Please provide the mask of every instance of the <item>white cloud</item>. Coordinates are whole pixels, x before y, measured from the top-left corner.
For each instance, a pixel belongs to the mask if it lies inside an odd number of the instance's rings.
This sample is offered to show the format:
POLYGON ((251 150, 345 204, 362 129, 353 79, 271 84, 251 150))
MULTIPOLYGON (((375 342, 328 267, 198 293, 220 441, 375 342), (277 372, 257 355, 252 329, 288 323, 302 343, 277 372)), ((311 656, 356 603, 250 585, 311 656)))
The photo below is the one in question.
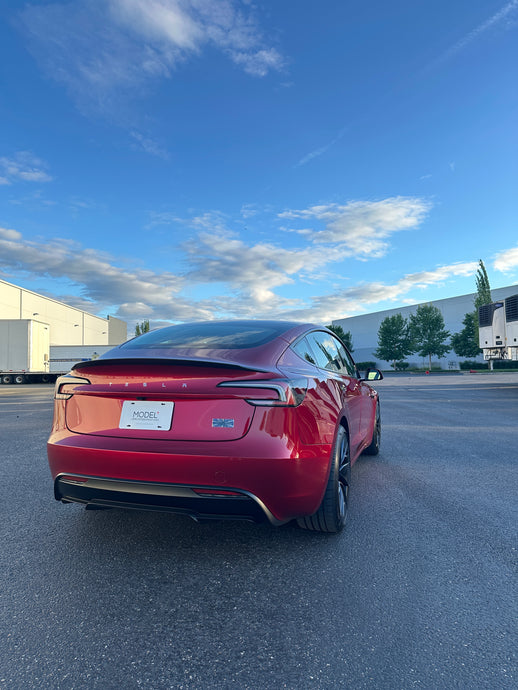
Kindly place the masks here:
POLYGON ((500 252, 496 256, 493 265, 495 270, 506 273, 511 272, 514 268, 518 267, 518 247, 517 247, 500 252))
POLYGON ((143 269, 125 269, 115 265, 113 258, 93 249, 83 248, 77 243, 57 238, 42 242, 25 240, 18 231, 0 228, 0 265, 12 271, 53 278, 64 278, 81 287, 81 296, 90 302, 92 310, 101 310, 110 305, 117 305, 119 315, 129 316, 135 303, 147 304, 149 317, 156 314, 163 318, 175 319, 210 318, 211 310, 202 304, 196 304, 179 296, 184 281, 181 277, 168 272, 158 273, 143 269))
MULTIPOLYGON (((327 248, 306 247, 301 249, 285 249, 270 243, 257 243, 249 246, 237 236, 215 226, 209 231, 201 231, 196 238, 185 243, 183 247, 188 255, 191 268, 186 277, 188 280, 199 283, 226 283, 241 294, 242 298, 246 300, 251 310, 258 309, 263 313, 277 310, 287 303, 274 292, 275 288, 293 283, 296 275, 299 278, 330 262, 338 260, 339 254, 331 255, 327 248)), ((292 301, 287 301, 292 306, 292 301)))
MULTIPOLYGON (((431 205, 428 201, 417 198, 394 197, 375 202, 353 201, 345 205, 334 204, 314 206, 304 210, 294 210, 282 212, 279 217, 285 219, 315 219, 325 224, 325 230, 315 230, 312 237, 314 243, 330 243, 339 244, 346 248, 350 254, 362 258, 378 258, 384 255, 388 248, 387 238, 395 232, 416 228, 423 220, 431 205)), ((307 235, 307 227, 303 232, 307 235)))
POLYGON ((182 50, 196 50, 203 37, 203 30, 185 8, 185 4, 174 0, 111 0, 108 4, 111 9, 112 15, 118 24, 125 25, 133 32, 137 33, 151 44, 157 43, 172 46, 182 50))
POLYGON ((49 182, 53 179, 46 170, 48 167, 46 163, 28 151, 21 151, 16 153, 11 157, 0 157, 0 170, 3 174, 0 178, 0 184, 11 184, 15 182, 49 182))
POLYGON ((10 229, 0 228, 0 239, 9 242, 19 242, 22 238, 22 234, 15 230, 10 229))
POLYGON ((28 5, 20 14, 21 21, 29 40, 29 47, 44 70, 53 78, 67 85, 82 110, 112 115, 122 101, 140 96, 157 79, 169 78, 182 62, 200 55, 206 47, 212 46, 221 51, 249 74, 262 77, 273 70, 280 70, 283 65, 282 55, 263 37, 254 6, 245 7, 237 0, 77 0, 72 3, 61 2, 43 5, 28 5))

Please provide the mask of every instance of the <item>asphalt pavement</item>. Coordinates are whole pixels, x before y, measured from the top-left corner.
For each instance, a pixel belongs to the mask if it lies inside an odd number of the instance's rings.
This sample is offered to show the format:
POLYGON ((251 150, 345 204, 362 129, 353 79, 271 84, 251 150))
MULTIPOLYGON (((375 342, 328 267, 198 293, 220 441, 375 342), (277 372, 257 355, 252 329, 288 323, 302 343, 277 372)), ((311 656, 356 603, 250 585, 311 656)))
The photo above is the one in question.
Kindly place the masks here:
POLYGON ((361 688, 491 689, 517 688, 517 548, 518 374, 388 377, 377 385, 382 403, 382 450, 378 457, 361 457, 353 468, 351 509, 346 530, 338 537, 305 532, 290 524, 280 528, 232 522, 197 524, 182 516, 117 510, 96 512, 54 502, 45 448, 52 416, 52 386, 0 386, 1 493, 0 499, 0 688, 250 689, 361 688))

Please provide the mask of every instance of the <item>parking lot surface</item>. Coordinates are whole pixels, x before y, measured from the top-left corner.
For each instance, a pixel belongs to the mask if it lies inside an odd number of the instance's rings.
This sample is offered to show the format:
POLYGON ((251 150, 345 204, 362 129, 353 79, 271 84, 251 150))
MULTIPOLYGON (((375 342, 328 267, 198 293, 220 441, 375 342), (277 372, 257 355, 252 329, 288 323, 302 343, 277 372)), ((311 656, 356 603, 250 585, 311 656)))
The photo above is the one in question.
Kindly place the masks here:
POLYGON ((518 412, 518 374, 466 375, 388 377, 377 385, 382 402, 382 450, 378 457, 361 457, 352 470, 352 501, 347 528, 339 537, 305 532, 291 524, 280 528, 233 522, 196 523, 176 515, 113 510, 93 511, 55 502, 44 449, 52 417, 52 386, 0 386, 0 437, 2 441, 0 499, 0 688, 259 688, 516 688, 518 684, 516 656, 518 611, 516 595, 518 412))

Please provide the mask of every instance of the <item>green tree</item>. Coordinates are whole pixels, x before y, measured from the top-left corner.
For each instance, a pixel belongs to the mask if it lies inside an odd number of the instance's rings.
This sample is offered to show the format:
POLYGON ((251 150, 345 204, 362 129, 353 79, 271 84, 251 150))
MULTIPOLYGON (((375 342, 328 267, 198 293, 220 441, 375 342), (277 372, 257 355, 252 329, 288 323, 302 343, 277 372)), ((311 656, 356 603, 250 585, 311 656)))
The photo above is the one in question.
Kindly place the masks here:
POLYGON ((345 332, 342 327, 343 326, 335 325, 331 324, 326 327, 333 332, 337 337, 341 339, 348 349, 352 354, 353 350, 352 335, 350 331, 345 332))
POLYGON ((433 355, 441 357, 452 348, 446 341, 450 334, 445 328, 444 319, 439 309, 430 304, 427 305, 419 305, 415 314, 411 315, 409 320, 410 330, 414 344, 414 350, 420 357, 429 357, 429 367, 431 370, 431 361, 433 355))
POLYGON ((463 322, 464 328, 458 333, 454 334, 451 338, 451 346, 455 353, 460 357, 473 358, 477 356, 481 351, 478 344, 478 316, 476 312, 470 312, 465 315, 463 322))
POLYGON ((476 283, 477 293, 474 300, 475 311, 466 314, 463 321, 464 328, 460 332, 453 335, 451 339, 451 344, 453 349, 458 356, 467 357, 476 357, 481 351, 479 343, 478 307, 492 303, 492 299, 489 281, 484 262, 480 259, 478 270, 476 276, 476 283))
POLYGON ((491 304, 493 300, 492 299, 488 275, 483 261, 479 259, 479 267, 476 276, 477 295, 475 298, 475 307, 477 311, 480 306, 491 304))
POLYGON ((149 331, 150 329, 150 325, 149 320, 145 319, 142 323, 137 323, 135 329, 135 335, 138 336, 149 331))
POLYGON ((402 360, 414 351, 413 344, 408 321, 400 313, 385 318, 381 323, 378 332, 378 346, 373 355, 379 359, 392 362, 395 370, 396 362, 402 360))

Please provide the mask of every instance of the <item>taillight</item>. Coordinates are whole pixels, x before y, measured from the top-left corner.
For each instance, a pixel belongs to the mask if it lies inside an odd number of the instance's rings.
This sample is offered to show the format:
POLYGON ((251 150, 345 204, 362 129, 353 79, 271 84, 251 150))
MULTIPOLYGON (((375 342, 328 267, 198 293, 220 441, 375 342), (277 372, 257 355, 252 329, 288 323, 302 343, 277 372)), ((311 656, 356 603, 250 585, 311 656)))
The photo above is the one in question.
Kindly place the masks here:
POLYGON ((297 406, 301 404, 306 394, 308 386, 308 382, 306 378, 298 379, 281 379, 246 381, 225 381, 218 384, 218 387, 232 388, 239 389, 248 389, 249 393, 245 390, 242 391, 242 396, 249 404, 257 406, 297 406), (254 394, 259 392, 261 395, 254 394))
POLYGON ((66 400, 72 397, 76 387, 79 385, 89 385, 90 381, 86 378, 82 378, 69 375, 60 376, 56 381, 54 395, 54 399, 61 400, 66 400))

